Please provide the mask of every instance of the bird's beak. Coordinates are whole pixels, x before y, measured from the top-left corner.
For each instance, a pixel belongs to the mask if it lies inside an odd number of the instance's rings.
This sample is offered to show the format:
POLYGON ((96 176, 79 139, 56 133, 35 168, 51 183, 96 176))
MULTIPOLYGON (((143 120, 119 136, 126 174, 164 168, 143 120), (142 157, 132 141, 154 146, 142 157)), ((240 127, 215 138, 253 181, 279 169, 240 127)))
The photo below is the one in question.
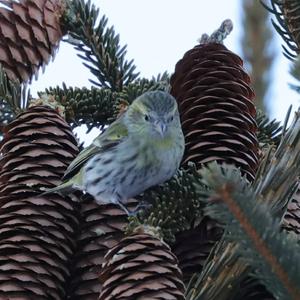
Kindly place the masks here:
POLYGON ((165 123, 161 121, 159 121, 154 125, 156 126, 156 130, 159 132, 162 137, 163 137, 167 129, 167 127, 165 123))

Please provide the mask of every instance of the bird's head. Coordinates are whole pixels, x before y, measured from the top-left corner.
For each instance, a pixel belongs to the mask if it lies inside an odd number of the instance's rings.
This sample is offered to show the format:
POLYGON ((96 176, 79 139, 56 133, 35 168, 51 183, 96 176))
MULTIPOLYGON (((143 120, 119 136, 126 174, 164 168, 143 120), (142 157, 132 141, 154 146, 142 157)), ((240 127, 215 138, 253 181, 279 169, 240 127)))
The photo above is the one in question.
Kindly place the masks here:
POLYGON ((157 139, 162 139, 170 137, 174 133, 181 127, 177 104, 175 98, 166 92, 160 91, 150 91, 152 92, 147 92, 140 96, 132 102, 126 113, 126 117, 128 121, 128 129, 129 131, 143 135, 148 138, 157 139))

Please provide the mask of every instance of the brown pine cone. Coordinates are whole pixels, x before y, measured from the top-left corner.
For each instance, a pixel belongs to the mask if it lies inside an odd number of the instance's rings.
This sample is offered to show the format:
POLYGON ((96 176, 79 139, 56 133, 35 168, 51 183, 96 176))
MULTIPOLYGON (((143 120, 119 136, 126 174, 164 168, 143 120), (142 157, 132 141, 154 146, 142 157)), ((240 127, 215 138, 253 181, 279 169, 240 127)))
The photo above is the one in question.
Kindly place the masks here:
POLYGON ((52 194, 41 196, 41 187, 51 187, 60 183, 60 179, 68 165, 78 153, 77 144, 70 128, 57 112, 47 107, 37 106, 20 115, 7 127, 4 139, 1 144, 2 159, 0 161, 1 170, 0 175, 0 269, 0 299, 62 299, 65 295, 65 284, 69 276, 68 265, 74 253, 75 247, 75 239, 79 223, 78 212, 78 204, 75 198, 64 198, 57 194, 52 194))
POLYGON ((184 286, 182 280, 182 275, 178 265, 177 259, 171 251, 168 245, 152 235, 147 233, 137 233, 123 239, 112 249, 107 253, 100 278, 103 284, 103 289, 98 300, 125 300, 160 299, 177 300, 184 299, 184 286))
MULTIPOLYGON (((71 267, 72 272, 71 277, 71 281, 68 285, 68 298, 74 300, 97 300, 101 291, 102 286, 99 280, 99 275, 101 271, 101 266, 104 260, 106 253, 118 243, 124 236, 124 231, 128 221, 126 213, 115 204, 106 204, 100 205, 95 202, 93 198, 89 196, 84 196, 82 200, 80 212, 81 213, 80 232, 77 241, 77 249, 71 267)), ((137 201, 133 199, 127 205, 129 209, 133 209, 137 205, 137 201)))
POLYGON ((252 101, 254 94, 249 85, 250 79, 242 67, 242 60, 223 45, 215 43, 211 44, 199 45, 188 51, 176 65, 175 72, 171 78, 171 93, 177 100, 186 141, 186 149, 182 164, 192 161, 196 163, 199 167, 203 164, 213 161, 223 162, 236 165, 252 181, 258 165, 258 142, 256 136, 256 123, 254 118, 256 111, 252 101))
POLYGON ((44 67, 49 61, 54 54, 63 35, 60 24, 60 17, 64 8, 63 5, 64 1, 60 0, 22 0, 18 1, 12 0, 5 2, 6 7, 0 7, 0 62, 3 66, 9 79, 14 80, 18 80, 21 82, 28 82, 34 75, 36 76, 40 67, 44 67))
MULTIPOLYGON (((253 103, 254 93, 249 85, 250 79, 243 69, 243 63, 240 57, 230 51, 220 43, 208 42, 202 38, 203 43, 186 52, 181 60, 176 64, 175 71, 171 78, 171 94, 177 99, 186 145, 185 152, 182 164, 186 165, 192 160, 200 169, 204 164, 214 161, 221 163, 233 164, 240 169, 251 182, 254 178, 258 165, 258 141, 256 135, 257 126, 254 118, 256 111, 253 103)), ((215 242, 220 238, 222 231, 215 222, 205 217, 198 226, 177 236, 173 251, 177 256, 182 269, 185 282, 189 281, 194 272, 201 272, 205 260, 215 242)))

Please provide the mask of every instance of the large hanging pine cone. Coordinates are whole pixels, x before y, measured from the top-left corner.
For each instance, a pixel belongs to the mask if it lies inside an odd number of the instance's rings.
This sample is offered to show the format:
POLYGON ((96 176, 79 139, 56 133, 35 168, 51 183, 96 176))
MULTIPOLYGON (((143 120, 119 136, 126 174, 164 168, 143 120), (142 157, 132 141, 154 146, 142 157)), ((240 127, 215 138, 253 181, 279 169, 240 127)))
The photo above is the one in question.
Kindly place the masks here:
MULTIPOLYGON (((102 286, 99 280, 99 276, 104 258, 109 249, 115 246, 124 236, 125 227, 129 221, 124 211, 114 204, 106 204, 100 205, 95 202, 93 198, 88 196, 82 199, 81 210, 80 233, 77 239, 77 248, 72 267, 71 282, 68 287, 68 298, 74 300, 97 300, 101 291, 102 286)), ((129 209, 136 207, 137 203, 136 200, 131 200, 128 204, 129 209)))
POLYGON ((38 69, 48 63, 50 58, 54 54, 59 42, 63 35, 61 29, 59 19, 63 9, 62 5, 64 1, 60 0, 21 0, 19 1, 11 0, 4 3, 9 8, 0 7, 0 62, 3 66, 10 80, 18 80, 21 82, 26 82, 31 79, 33 75, 37 75, 38 69))
POLYGON ((177 64, 171 80, 171 94, 177 99, 181 116, 182 125, 186 141, 186 150, 183 163, 192 161, 199 165, 212 161, 224 162, 234 164, 252 181, 258 164, 258 142, 255 134, 257 126, 254 117, 256 112, 252 101, 254 94, 249 85, 250 79, 242 67, 242 60, 236 55, 220 44, 199 45, 188 51, 177 64))
MULTIPOLYGON (((223 45, 214 43, 198 45, 186 52, 182 59, 176 64, 175 71, 171 78, 171 93, 177 100, 181 117, 183 131, 185 136, 186 146, 183 162, 183 166, 192 160, 199 167, 208 162, 214 161, 237 165, 249 180, 253 180, 258 163, 258 142, 256 136, 255 108, 252 101, 254 94, 249 85, 250 79, 242 67, 242 60, 223 45)), ((173 249, 179 260, 186 281, 188 281, 196 270, 200 272, 213 244, 220 236, 220 231, 212 220, 205 218, 195 229, 177 236, 177 240, 173 249)))
POLYGON ((51 187, 60 183, 60 179, 68 165, 78 152, 75 139, 69 127, 55 110, 41 106, 37 106, 30 109, 8 125, 1 149, 3 156, 0 162, 0 262, 0 299, 62 299, 65 295, 65 283, 69 275, 68 265, 74 253, 76 232, 78 227, 78 206, 77 201, 54 194, 41 196, 40 187, 51 187))
POLYGON ((112 249, 106 255, 102 273, 100 277, 103 283, 103 290, 98 300, 110 300, 155 299, 162 299, 177 300, 184 299, 184 287, 180 270, 177 265, 178 263, 176 258, 165 243, 148 233, 139 233, 127 237, 122 240, 112 249))

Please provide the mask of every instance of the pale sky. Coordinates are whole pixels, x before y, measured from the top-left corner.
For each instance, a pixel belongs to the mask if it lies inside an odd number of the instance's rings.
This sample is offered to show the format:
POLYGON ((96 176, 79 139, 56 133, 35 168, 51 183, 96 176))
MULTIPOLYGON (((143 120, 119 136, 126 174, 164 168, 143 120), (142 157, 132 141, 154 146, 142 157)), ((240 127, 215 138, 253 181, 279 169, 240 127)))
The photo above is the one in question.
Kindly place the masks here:
MULTIPOLYGON (((241 34, 240 7, 240 0, 229 0, 225 1, 215 0, 189 0, 185 1, 179 0, 154 0, 150 1, 142 0, 94 0, 95 5, 100 8, 100 15, 105 13, 109 20, 109 25, 114 25, 116 32, 120 34, 121 45, 127 44, 128 53, 127 58, 134 59, 137 70, 141 72, 141 76, 149 78, 165 71, 173 73, 176 62, 182 57, 185 52, 195 46, 199 37, 204 33, 211 33, 218 28, 223 20, 229 18, 233 21, 234 29, 225 41, 225 46, 240 56, 239 39, 241 34)), ((69 45, 61 43, 54 62, 50 62, 44 73, 39 75, 38 81, 33 82, 31 89, 33 95, 49 86, 61 86, 64 81, 68 86, 90 87, 89 78, 94 79, 92 74, 82 64, 82 60, 76 56, 75 50, 69 45)), ((288 83, 293 81, 288 72, 290 63, 281 53, 281 38, 277 33, 279 55, 274 74, 273 88, 270 97, 271 117, 283 120, 289 104, 293 104, 294 111, 300 103, 300 95, 288 88, 288 83)))

